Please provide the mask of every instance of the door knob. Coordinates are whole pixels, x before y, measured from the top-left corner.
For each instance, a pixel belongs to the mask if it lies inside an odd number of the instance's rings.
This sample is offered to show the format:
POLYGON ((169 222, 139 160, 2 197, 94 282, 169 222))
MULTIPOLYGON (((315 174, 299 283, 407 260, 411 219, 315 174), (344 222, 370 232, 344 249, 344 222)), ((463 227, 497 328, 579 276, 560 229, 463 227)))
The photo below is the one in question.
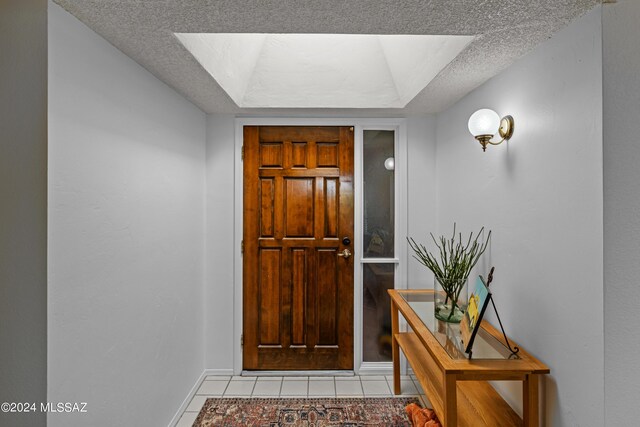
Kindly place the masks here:
POLYGON ((352 254, 349 249, 344 249, 343 251, 338 253, 337 255, 340 257, 345 257, 343 258, 348 259, 352 254))

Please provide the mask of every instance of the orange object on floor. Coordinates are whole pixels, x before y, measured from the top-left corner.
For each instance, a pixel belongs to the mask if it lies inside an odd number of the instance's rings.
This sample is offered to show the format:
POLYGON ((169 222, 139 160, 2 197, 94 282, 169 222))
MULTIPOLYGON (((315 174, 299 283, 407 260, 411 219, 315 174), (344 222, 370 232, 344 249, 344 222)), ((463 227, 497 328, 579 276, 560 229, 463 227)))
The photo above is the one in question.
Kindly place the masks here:
POLYGON ((405 409, 408 416, 411 422, 413 427, 441 427, 441 426, 434 411, 428 408, 422 408, 414 403, 410 403, 412 404, 407 405, 405 409))

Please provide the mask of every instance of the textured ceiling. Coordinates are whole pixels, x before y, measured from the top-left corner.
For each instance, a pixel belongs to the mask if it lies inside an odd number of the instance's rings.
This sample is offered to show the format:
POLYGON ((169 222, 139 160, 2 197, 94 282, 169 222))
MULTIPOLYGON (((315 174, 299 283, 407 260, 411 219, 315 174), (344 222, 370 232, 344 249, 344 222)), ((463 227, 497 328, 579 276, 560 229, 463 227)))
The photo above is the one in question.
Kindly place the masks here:
MULTIPOLYGON (((312 0, 97 0, 53 0, 115 46, 208 113, 271 114, 290 111, 283 109, 259 109, 239 108, 211 76, 180 43, 174 33, 306 33, 471 35, 478 36, 403 109, 365 110, 370 115, 384 114, 389 115, 431 113, 445 109, 484 82, 498 73, 569 22, 598 4, 599 0, 312 0)), ((323 110, 304 110, 312 115, 323 110)), ((345 113, 354 112, 345 108, 345 113)))

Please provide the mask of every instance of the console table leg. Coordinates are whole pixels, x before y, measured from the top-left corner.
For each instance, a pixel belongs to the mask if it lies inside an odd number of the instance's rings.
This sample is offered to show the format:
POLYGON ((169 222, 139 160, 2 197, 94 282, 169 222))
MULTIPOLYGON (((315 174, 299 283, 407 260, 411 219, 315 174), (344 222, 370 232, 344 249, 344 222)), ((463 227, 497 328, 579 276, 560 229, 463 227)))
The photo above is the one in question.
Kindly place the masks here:
POLYGON ((392 299, 391 306, 392 334, 392 349, 393 371, 393 392, 397 395, 401 393, 400 371, 399 350, 399 346, 395 336, 399 333, 399 317, 398 308, 392 299))
POLYGON ((539 400, 538 396, 539 380, 539 375, 535 374, 529 374, 523 382, 523 421, 525 427, 539 427, 539 400))
POLYGON ((444 409, 445 415, 444 426, 449 427, 457 427, 457 389, 456 382, 458 377, 454 374, 445 374, 444 389, 444 409))

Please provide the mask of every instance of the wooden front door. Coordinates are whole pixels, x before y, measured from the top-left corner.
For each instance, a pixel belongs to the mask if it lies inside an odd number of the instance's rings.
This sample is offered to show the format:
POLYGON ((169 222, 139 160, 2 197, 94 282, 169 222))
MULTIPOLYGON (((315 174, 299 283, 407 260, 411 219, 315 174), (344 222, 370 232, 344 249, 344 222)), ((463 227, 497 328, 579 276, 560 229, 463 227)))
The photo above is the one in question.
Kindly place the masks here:
POLYGON ((316 370, 353 369, 353 258, 343 251, 353 252, 353 127, 298 127, 244 126, 243 316, 243 368, 247 370, 316 370))

